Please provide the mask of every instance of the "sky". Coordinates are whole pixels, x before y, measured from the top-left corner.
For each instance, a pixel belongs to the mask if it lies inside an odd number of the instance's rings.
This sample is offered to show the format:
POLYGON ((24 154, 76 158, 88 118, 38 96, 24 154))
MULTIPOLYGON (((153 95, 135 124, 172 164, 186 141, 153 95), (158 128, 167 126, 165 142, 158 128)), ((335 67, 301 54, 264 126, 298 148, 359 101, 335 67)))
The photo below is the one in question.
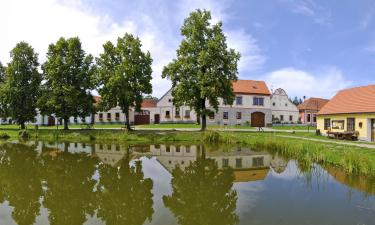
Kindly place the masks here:
POLYGON ((137 35, 141 40, 143 50, 150 51, 153 61, 153 95, 160 98, 170 87, 170 81, 161 78, 162 69, 176 56, 176 51, 182 39, 180 28, 185 18, 195 9, 206 9, 212 12, 212 23, 223 22, 223 29, 227 38, 228 46, 240 52, 242 56, 239 65, 239 79, 265 80, 269 89, 284 88, 291 98, 298 96, 331 98, 339 89, 375 83, 375 0, 274 0, 270 1, 254 0, 113 0, 0 0, 0 61, 5 65, 10 59, 9 51, 20 41, 27 41, 39 55, 39 63, 45 62, 48 45, 57 41, 59 37, 80 37, 85 51, 98 57, 102 50, 102 45, 107 41, 115 42, 118 36, 122 36, 127 32, 137 35))

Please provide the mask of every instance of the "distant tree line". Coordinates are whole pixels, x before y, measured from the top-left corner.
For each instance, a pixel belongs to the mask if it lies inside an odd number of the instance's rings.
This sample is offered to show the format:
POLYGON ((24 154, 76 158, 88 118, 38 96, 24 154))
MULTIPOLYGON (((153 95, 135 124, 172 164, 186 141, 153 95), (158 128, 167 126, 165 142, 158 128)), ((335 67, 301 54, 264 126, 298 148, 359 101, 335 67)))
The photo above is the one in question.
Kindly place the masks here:
MULTIPOLYGON (((129 108, 139 111, 144 97, 149 98, 152 91, 152 59, 150 53, 141 49, 142 45, 140 39, 132 34, 126 33, 123 37, 119 37, 116 43, 106 42, 103 46, 103 52, 96 58, 83 50, 81 41, 78 37, 66 38, 61 37, 57 42, 49 45, 45 61, 41 66, 38 61, 38 55, 27 42, 19 42, 10 53, 10 62, 4 66, 0 63, 0 117, 10 117, 24 129, 27 122, 35 120, 36 114, 48 115, 52 114, 63 121, 64 129, 68 129, 69 117, 84 117, 94 113, 97 109, 106 110, 116 106, 121 108, 126 117, 126 127, 130 131, 129 116, 129 108), (92 90, 97 90, 102 97, 97 107, 94 108, 92 90)), ((172 87, 173 103, 177 106, 186 105, 194 109, 201 119, 202 130, 206 130, 206 116, 213 112, 207 108, 207 103, 217 112, 219 103, 218 98, 222 98, 229 104, 233 104, 234 96, 231 81, 236 80, 238 72, 237 65, 241 54, 227 47, 226 38, 222 30, 222 23, 211 24, 211 12, 204 10, 196 10, 186 18, 181 29, 183 39, 177 51, 177 57, 163 69, 162 77, 172 80, 172 87)))

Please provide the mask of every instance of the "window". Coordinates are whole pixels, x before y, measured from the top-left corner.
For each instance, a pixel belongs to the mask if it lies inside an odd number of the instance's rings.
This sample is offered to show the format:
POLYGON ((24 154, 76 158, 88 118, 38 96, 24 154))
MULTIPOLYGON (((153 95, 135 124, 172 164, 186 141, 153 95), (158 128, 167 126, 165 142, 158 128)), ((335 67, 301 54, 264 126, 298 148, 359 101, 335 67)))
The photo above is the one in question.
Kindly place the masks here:
POLYGON ((186 153, 190 153, 190 146, 186 146, 186 153))
POLYGON ((115 120, 118 121, 120 120, 120 113, 116 112, 118 113, 115 113, 115 120))
POLYGON ((324 130, 328 130, 330 127, 331 120, 329 118, 325 118, 324 121, 324 130))
POLYGON ((185 118, 190 118, 190 110, 185 110, 185 118))
POLYGON ((165 118, 170 118, 170 111, 166 111, 165 114, 165 118))
POLYGON ((120 151, 120 146, 118 145, 115 146, 116 151, 120 151))
POLYGON ((83 117, 82 120, 83 123, 86 123, 86 117, 83 117))
POLYGON ((99 120, 102 121, 103 119, 103 113, 99 113, 99 120))
POLYGON ((242 158, 237 158, 236 161, 236 168, 241 168, 242 166, 242 158))
POLYGON ((223 119, 228 119, 228 112, 223 112, 223 119))
POLYGON ((74 123, 78 123, 78 121, 77 117, 74 117, 74 123))
POLYGON ((180 118, 180 109, 178 108, 176 108, 175 112, 175 116, 176 118, 180 118))
POLYGON ((264 166, 264 157, 255 157, 252 159, 252 163, 254 167, 260 167, 264 166))
POLYGON ((355 118, 347 118, 347 131, 355 131, 355 118))
POLYGON ((242 105, 242 96, 236 96, 236 105, 242 105))
POLYGON ((229 159, 225 158, 223 158, 222 161, 222 166, 224 167, 228 167, 229 165, 229 159))
POLYGON ((284 121, 284 115, 280 115, 280 121, 284 121))
POLYGON ((166 152, 170 152, 170 146, 166 146, 166 152))
POLYGON ((277 103, 273 102, 273 106, 277 105, 275 104, 277 103))
POLYGON ((289 106, 287 105, 289 104, 285 103, 285 107, 289 106))
POLYGON ((316 114, 313 114, 313 121, 315 124, 316 120, 316 114))
POLYGON ((253 100, 253 105, 259 106, 263 106, 264 104, 264 98, 260 97, 254 97, 253 100))
POLYGON ((107 120, 110 121, 111 119, 111 113, 107 113, 107 120))
POLYGON ((307 114, 307 122, 310 122, 311 120, 311 114, 307 114))
POLYGON ((291 115, 289 115, 289 121, 293 121, 293 116, 291 115))
POLYGON ((180 146, 176 146, 176 152, 179 153, 180 151, 180 146))
POLYGON ((208 115, 210 120, 213 120, 215 116, 214 112, 210 111, 208 115))
POLYGON ((339 129, 343 130, 344 128, 344 122, 345 124, 344 120, 333 120, 332 123, 332 129, 339 129))
POLYGON ((239 120, 242 119, 242 113, 241 112, 237 112, 236 114, 236 118, 239 120))
POLYGON ((172 102, 172 99, 168 99, 168 102, 172 102))

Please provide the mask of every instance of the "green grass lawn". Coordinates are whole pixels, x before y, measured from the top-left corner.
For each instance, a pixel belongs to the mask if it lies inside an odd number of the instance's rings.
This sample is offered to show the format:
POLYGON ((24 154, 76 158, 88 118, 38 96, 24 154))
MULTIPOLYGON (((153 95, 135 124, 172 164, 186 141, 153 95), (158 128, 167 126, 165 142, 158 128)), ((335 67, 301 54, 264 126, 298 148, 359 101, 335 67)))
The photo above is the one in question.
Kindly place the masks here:
POLYGON ((316 128, 312 126, 306 127, 308 126, 273 126, 272 129, 279 130, 306 130, 315 131, 316 129, 316 128))

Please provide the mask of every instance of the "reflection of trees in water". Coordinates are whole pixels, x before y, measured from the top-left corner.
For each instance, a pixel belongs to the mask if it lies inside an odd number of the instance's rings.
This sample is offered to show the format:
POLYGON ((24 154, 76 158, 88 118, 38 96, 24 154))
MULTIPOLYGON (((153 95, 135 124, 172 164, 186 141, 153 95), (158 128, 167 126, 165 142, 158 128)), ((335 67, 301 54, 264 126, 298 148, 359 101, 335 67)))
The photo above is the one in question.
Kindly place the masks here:
POLYGON ((86 215, 93 215, 96 208, 96 197, 94 191, 94 187, 97 182, 93 179, 93 175, 96 168, 97 160, 84 153, 78 153, 72 154, 68 152, 58 152, 56 155, 44 153, 42 157, 43 169, 42 176, 46 183, 46 188, 44 195, 43 206, 49 210, 49 220, 50 224, 83 224, 86 220, 86 215))
POLYGON ((98 186, 98 203, 99 201, 97 216, 103 220, 106 224, 110 225, 125 224, 140 225, 144 223, 147 218, 150 222, 153 214, 153 195, 151 192, 153 185, 153 181, 149 178, 144 178, 141 161, 136 161, 134 166, 129 166, 129 153, 127 153, 125 157, 122 159, 118 168, 105 164, 101 164, 99 167, 100 180, 98 186))
POLYGON ((18 224, 26 225, 35 223, 36 218, 39 214, 40 208, 40 204, 39 199, 42 195, 42 188, 40 176, 40 163, 37 159, 38 154, 33 147, 20 144, 5 144, 1 146, 0 153, 0 202, 8 201, 10 206, 14 207, 12 214, 14 221, 18 224))
POLYGON ((177 166, 172 173, 172 185, 173 191, 172 195, 163 197, 163 201, 166 207, 170 209, 176 217, 180 225, 230 225, 239 223, 239 219, 235 212, 236 208, 237 194, 232 188, 235 177, 232 169, 227 168, 220 171, 216 163, 213 159, 205 159, 205 155, 203 150, 201 159, 200 157, 183 170, 177 166))

